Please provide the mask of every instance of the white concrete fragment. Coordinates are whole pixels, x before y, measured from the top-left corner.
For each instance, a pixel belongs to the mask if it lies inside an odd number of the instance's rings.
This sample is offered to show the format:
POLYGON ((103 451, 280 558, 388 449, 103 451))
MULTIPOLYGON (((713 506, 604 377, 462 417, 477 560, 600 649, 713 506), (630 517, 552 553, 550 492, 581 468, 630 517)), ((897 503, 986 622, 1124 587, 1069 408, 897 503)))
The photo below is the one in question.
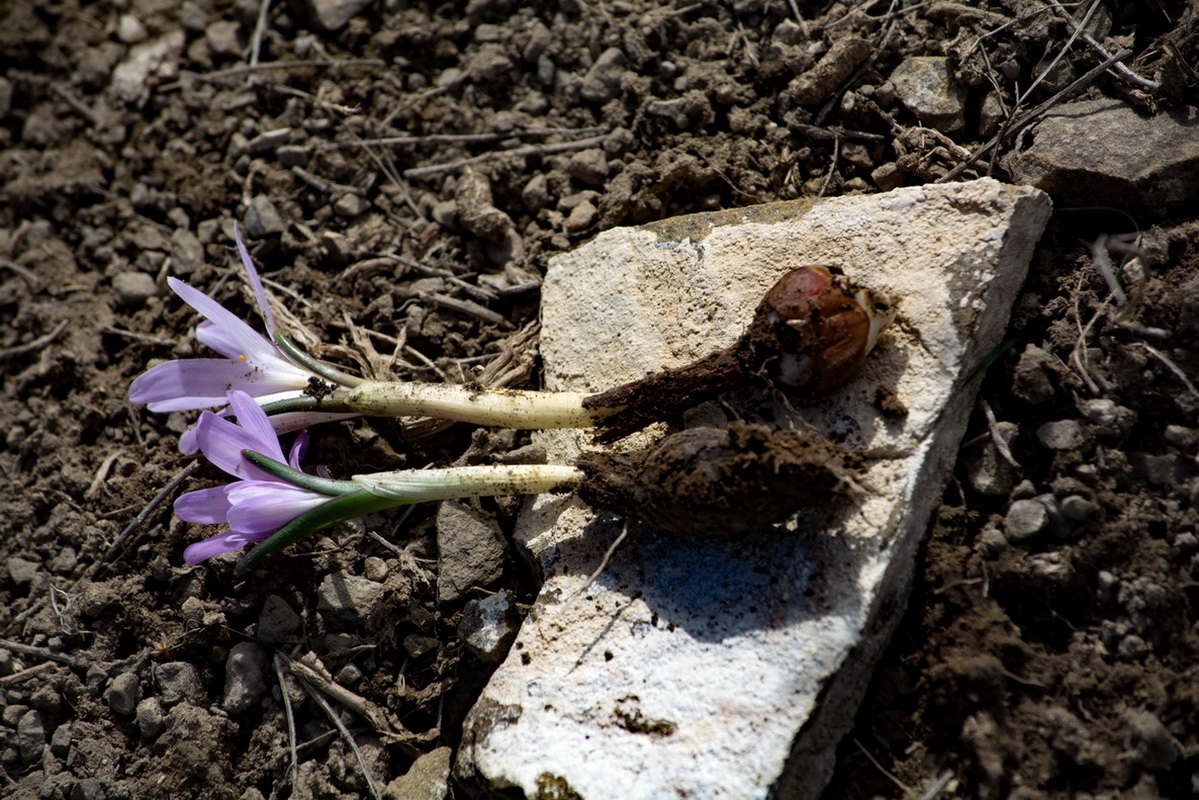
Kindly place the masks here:
MULTIPOLYGON (((917 547, 953 463, 977 383, 966 378, 1000 339, 1051 205, 1043 193, 986 179, 968 183, 903 189, 880 195, 782 203, 668 220, 643 228, 611 230, 551 263, 543 291, 542 350, 550 389, 597 390, 704 355, 735 340, 765 290, 787 269, 805 264, 837 264, 858 282, 889 294, 899 305, 900 321, 885 334, 860 379, 798 413, 819 431, 841 434, 849 446, 893 454, 873 463, 864 481, 865 497, 803 512, 788 527, 730 542, 697 541, 636 530, 589 589, 571 602, 622 525, 571 497, 541 496, 525 511, 517 533, 545 570, 546 583, 514 646, 467 719, 457 774, 497 789, 517 787, 530 796, 580 796, 588 800, 681 797, 711 798, 816 797, 830 776, 836 743, 851 723, 873 665, 905 605, 917 547), (899 421, 886 419, 872 402, 879 382, 892 385, 910 413, 899 421)), ((550 432, 540 436, 555 461, 570 461, 587 441, 585 432, 550 432)), ((765 391, 749 390, 731 400, 749 410, 771 399, 765 391)))

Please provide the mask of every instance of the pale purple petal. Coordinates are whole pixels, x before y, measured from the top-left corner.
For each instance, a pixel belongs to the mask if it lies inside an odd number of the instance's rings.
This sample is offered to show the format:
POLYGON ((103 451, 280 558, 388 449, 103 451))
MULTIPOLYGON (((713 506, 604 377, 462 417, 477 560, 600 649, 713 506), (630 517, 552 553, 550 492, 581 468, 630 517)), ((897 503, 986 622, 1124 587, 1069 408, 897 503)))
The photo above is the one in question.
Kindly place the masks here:
POLYGON ((213 323, 223 334, 219 337, 212 337, 210 328, 206 343, 228 358, 249 357, 253 354, 262 354, 268 349, 273 352, 274 346, 265 338, 214 299, 174 277, 169 277, 168 284, 173 291, 189 305, 213 323), (221 347, 209 343, 216 341, 221 347))
POLYGON ((293 469, 300 470, 302 461, 310 442, 310 436, 306 433, 302 433, 296 437, 289 454, 288 463, 293 469))
POLYGON ((188 359, 159 364, 136 378, 130 386, 129 397, 131 402, 148 405, 151 411, 163 413, 182 410, 192 410, 225 405, 229 390, 240 389, 256 396, 287 392, 297 392, 306 387, 307 377, 264 369, 254 364, 230 359, 188 359))
POLYGON ((232 530, 191 545, 186 548, 184 552, 185 561, 190 565, 194 566, 214 556, 240 549, 246 545, 264 539, 266 535, 254 535, 232 530))
POLYGON ((228 493, 232 508, 229 512, 227 520, 232 529, 254 534, 274 532, 304 513, 328 502, 330 497, 281 482, 243 481, 228 487, 228 493))
POLYGON ((234 238, 243 265, 247 273, 261 314, 268 333, 273 335, 276 329, 272 313, 269 306, 264 287, 240 233, 240 229, 235 221, 234 226, 234 238))
POLYGON ((237 417, 238 425, 254 439, 268 449, 248 448, 282 462, 284 457, 277 435, 265 411, 245 392, 234 390, 228 393, 229 406, 233 414, 237 417))
POLYGON ((180 496, 174 503, 174 514, 184 521, 203 524, 225 524, 232 506, 228 494, 229 486, 223 485, 216 487, 192 491, 180 496))
POLYGON ((300 369, 284 358, 274 343, 254 332, 256 339, 252 341, 243 336, 243 331, 229 331, 212 321, 206 320, 198 325, 195 332, 198 340, 204 345, 229 358, 247 361, 254 361, 272 365, 284 365, 293 370, 300 369))
POLYGON ((269 441, 257 438, 240 426, 209 411, 204 411, 197 425, 196 440, 205 457, 220 469, 237 478, 260 480, 277 480, 271 474, 252 465, 242 455, 242 450, 250 450, 280 461, 285 460, 280 446, 271 429, 269 441))

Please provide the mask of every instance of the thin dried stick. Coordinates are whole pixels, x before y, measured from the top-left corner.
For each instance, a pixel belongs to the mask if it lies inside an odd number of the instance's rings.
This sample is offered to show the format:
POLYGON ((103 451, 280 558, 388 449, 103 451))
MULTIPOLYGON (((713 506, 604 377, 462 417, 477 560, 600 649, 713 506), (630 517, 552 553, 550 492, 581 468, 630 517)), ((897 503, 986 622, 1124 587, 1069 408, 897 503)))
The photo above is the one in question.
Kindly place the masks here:
POLYGON ((276 653, 273 659, 274 668, 282 696, 291 762, 292 783, 293 791, 297 791, 299 782, 297 741, 293 710, 287 689, 286 680, 283 670, 281 654, 276 653))
POLYGON ((449 172, 455 172, 477 163, 505 158, 521 158, 542 155, 549 155, 575 151, 600 146, 606 138, 606 134, 571 142, 547 144, 528 145, 507 150, 489 152, 476 156, 442 164, 404 170, 403 177, 409 180, 433 176, 449 172))
POLYGON ((1017 468, 1022 467, 1014 457, 1007 442, 999 430, 996 417, 988 402, 980 397, 979 401, 990 430, 992 440, 996 449, 1004 459, 1017 468))
POLYGON ((119 535, 100 560, 94 563, 88 572, 93 572, 102 564, 111 560, 120 549, 124 542, 173 491, 199 468, 201 462, 197 460, 188 464, 157 493, 119 535))
POLYGON ((86 668, 90 666, 90 662, 65 654, 53 652, 45 648, 31 646, 0 638, 0 647, 19 654, 31 656, 61 664, 74 668, 86 668))
MULTIPOLYGON (((1110 53, 1088 33, 1083 28, 1091 15, 1088 11, 1087 18, 1081 23, 1076 22, 1064 7, 1056 0, 1047 0, 1052 7, 1072 26, 1076 33, 1081 34, 1083 41, 1105 59, 1110 58, 1110 53)), ((1139 76, 1123 63, 1117 62, 1113 65, 1120 76, 1133 84, 1150 91, 1155 91, 1161 88, 1160 83, 1139 76)))
POLYGON ((63 320, 49 333, 24 344, 11 347, 0 350, 0 361, 16 356, 39 350, 53 342, 69 324, 68 320, 63 320))
POLYGON ((377 800, 382 800, 373 775, 351 733, 325 698, 314 688, 301 678, 305 690, 320 706, 348 744, 355 756, 361 771, 367 783, 371 796, 377 800))
POLYGON ((1159 360, 1179 378, 1193 396, 1199 399, 1199 391, 1180 367, 1166 355, 1152 346, 1142 342, 1136 342, 1135 344, 1143 348, 1159 360))
POLYGON ((500 142, 508 139, 556 135, 590 135, 606 133, 608 129, 598 126, 581 128, 524 128, 502 133, 406 135, 369 139, 358 139, 353 141, 328 143, 320 146, 318 150, 333 150, 362 147, 460 143, 467 144, 482 144, 500 142))

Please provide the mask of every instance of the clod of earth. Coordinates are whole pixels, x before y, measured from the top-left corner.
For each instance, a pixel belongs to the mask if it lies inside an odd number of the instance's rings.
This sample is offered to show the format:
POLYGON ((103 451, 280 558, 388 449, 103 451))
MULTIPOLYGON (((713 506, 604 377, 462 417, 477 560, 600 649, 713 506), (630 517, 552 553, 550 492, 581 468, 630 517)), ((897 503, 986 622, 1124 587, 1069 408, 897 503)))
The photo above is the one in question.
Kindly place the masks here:
POLYGON ((852 487, 863 466, 862 456, 832 442, 797 431, 774 431, 765 426, 735 421, 726 428, 695 428, 676 433, 645 449, 634 453, 583 452, 576 463, 587 477, 577 490, 580 497, 595 507, 612 510, 659 530, 712 538, 732 538, 781 522, 801 508, 825 504, 852 487))
POLYGON ((853 285, 836 266, 803 266, 787 272, 766 293, 745 333, 732 346, 684 366, 649 374, 643 378, 586 398, 583 407, 593 409, 624 408, 598 421, 597 442, 613 442, 743 384, 764 379, 798 397, 810 400, 844 384, 859 372, 882 331, 895 319, 895 308, 886 298, 866 288, 853 285))

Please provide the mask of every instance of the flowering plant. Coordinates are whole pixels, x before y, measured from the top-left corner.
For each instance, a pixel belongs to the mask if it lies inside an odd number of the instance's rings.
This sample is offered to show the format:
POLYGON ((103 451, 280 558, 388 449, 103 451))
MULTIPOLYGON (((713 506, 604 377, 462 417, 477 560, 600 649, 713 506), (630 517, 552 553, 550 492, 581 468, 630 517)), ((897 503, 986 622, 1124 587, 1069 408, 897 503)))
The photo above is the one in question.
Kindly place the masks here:
MULTIPOLYGON (((168 285, 182 300, 206 318, 196 329, 197 338, 224 358, 201 358, 170 361, 153 367, 133 380, 128 395, 131 402, 145 404, 154 412, 193 410, 224 406, 229 390, 237 390, 263 404, 302 397, 314 379, 329 380, 343 386, 356 385, 359 379, 333 371, 301 355, 277 331, 261 280, 236 226, 236 244, 268 333, 275 341, 260 334, 213 298, 173 277, 168 278, 168 285), (288 345, 286 352, 277 341, 288 345)), ((329 413, 308 410, 274 417, 272 423, 278 432, 297 430, 318 422, 353 417, 354 413, 329 413)), ((191 428, 180 438, 180 448, 185 454, 198 450, 197 428, 191 428)))
POLYGON ((539 493, 556 488, 576 486, 583 474, 574 467, 547 465, 484 466, 400 471, 355 476, 350 480, 330 480, 305 473, 299 468, 308 437, 301 433, 285 462, 280 442, 265 412, 248 394, 234 389, 226 398, 237 423, 205 410, 197 427, 197 445, 205 458, 238 481, 229 484, 193 491, 179 497, 174 506, 177 517, 188 522, 229 525, 228 531, 189 546, 183 556, 192 566, 216 555, 236 550, 249 543, 263 542, 239 562, 238 570, 248 569, 267 555, 333 524, 377 511, 418 502, 485 495, 539 493))

